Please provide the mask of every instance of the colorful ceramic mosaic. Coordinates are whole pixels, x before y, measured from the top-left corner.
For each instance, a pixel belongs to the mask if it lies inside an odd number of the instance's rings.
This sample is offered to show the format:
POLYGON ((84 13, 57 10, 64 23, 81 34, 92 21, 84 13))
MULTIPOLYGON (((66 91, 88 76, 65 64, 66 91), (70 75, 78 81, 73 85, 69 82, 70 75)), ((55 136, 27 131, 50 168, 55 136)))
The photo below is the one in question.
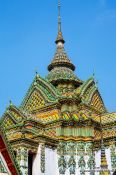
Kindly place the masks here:
MULTIPOLYGON (((91 77, 85 81, 81 80, 74 72, 76 68, 70 60, 65 50, 64 45, 65 42, 63 36, 61 29, 61 19, 59 14, 58 29, 58 33, 56 41, 56 51, 53 59, 48 68, 48 74, 45 78, 41 78, 37 73, 20 106, 18 108, 10 102, 10 104, 3 115, 1 120, 2 126, 5 131, 5 136, 9 141, 16 155, 16 159, 18 162, 21 171, 23 175, 27 175, 29 168, 28 159, 30 154, 39 156, 39 166, 42 174, 46 173, 46 167, 45 163, 46 159, 45 153, 46 147, 57 150, 58 158, 58 163, 59 173, 64 175, 66 171, 74 175, 77 169, 79 169, 81 175, 85 175, 85 169, 88 168, 91 170, 95 167, 95 151, 101 150, 101 168, 107 168, 107 161, 105 153, 105 149, 110 149, 111 155, 111 162, 112 170, 115 170, 116 159, 115 148, 115 144, 111 145, 116 141, 116 112, 110 113, 107 110, 105 106, 93 77, 91 77), (38 152, 38 147, 40 148, 39 153, 38 152)), ((0 171, 5 171, 3 164, 0 159, 0 171)), ((60 4, 59 6, 59 13, 60 11, 60 4)))

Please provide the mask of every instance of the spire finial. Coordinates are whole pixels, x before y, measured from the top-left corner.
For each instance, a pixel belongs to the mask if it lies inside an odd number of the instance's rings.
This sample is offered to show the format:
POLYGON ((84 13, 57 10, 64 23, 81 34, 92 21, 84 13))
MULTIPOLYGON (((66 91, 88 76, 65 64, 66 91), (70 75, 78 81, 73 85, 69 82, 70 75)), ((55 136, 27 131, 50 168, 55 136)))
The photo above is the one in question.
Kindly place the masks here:
POLYGON ((61 5, 60 0, 58 0, 58 32, 61 32, 61 12, 60 14, 61 10, 61 5))
POLYGON ((56 42, 57 45, 58 42, 62 42, 64 45, 65 42, 62 35, 61 26, 61 5, 60 0, 58 0, 58 33, 57 38, 55 42, 56 42))

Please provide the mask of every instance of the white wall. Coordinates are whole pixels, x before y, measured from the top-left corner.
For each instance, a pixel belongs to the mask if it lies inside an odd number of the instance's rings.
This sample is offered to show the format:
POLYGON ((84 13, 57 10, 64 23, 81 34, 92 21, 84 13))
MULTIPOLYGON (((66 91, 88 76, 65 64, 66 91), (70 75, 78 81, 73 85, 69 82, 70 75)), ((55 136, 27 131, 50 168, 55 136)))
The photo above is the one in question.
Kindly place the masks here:
POLYGON ((46 148, 45 153, 46 157, 45 155, 46 159, 45 157, 45 166, 46 172, 45 170, 45 175, 58 175, 59 174, 58 171, 58 158, 56 150, 53 150, 49 148, 46 148))
MULTIPOLYGON (((58 158, 57 151, 55 150, 49 149, 51 148, 46 148, 45 151, 45 173, 43 174, 41 173, 40 166, 40 147, 38 147, 38 150, 36 155, 34 156, 33 161, 33 169, 32 173, 34 173, 31 175, 59 175, 58 166, 58 158)), ((101 163, 101 152, 100 150, 96 152, 95 151, 95 156, 96 168, 99 168, 101 163)), ((111 171, 111 163, 110 152, 110 148, 109 148, 107 149, 106 150, 106 158, 108 163, 108 167, 111 171)), ((76 156, 76 174, 74 175, 80 175, 80 168, 78 166, 79 156, 76 156)), ((85 156, 86 165, 86 169, 88 169, 87 165, 88 157, 89 156, 85 156)), ((67 168, 65 175, 69 175, 69 171, 67 168)), ((99 175, 99 172, 96 172, 95 175, 99 175)), ((85 175, 89 175, 90 173, 86 172, 88 173, 85 173, 85 175)))
POLYGON ((32 175, 41 175, 42 174, 40 170, 40 147, 39 145, 37 152, 37 153, 38 154, 34 155, 33 160, 32 171, 32 175))

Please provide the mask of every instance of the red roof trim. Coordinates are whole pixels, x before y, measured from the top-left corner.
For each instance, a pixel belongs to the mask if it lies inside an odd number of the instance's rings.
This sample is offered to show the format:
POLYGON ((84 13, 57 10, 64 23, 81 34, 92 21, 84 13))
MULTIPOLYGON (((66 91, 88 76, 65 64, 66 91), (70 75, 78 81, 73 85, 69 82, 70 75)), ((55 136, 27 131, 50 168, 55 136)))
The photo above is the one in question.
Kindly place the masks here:
POLYGON ((0 134, 0 151, 5 160, 10 172, 11 172, 12 175, 18 175, 17 172, 17 171, 13 163, 8 151, 3 139, 1 135, 1 132, 0 134))

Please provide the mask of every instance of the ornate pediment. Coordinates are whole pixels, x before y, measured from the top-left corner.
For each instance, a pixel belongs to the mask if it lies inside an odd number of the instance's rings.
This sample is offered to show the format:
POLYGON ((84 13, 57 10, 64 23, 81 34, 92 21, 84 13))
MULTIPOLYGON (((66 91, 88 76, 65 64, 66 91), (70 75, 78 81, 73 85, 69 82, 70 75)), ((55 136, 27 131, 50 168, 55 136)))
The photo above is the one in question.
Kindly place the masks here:
POLYGON ((24 116, 19 109, 15 106, 11 106, 9 110, 9 115, 13 116, 11 117, 15 119, 14 120, 18 122, 23 120, 24 118, 24 116))
POLYGON ((40 108, 45 106, 45 100, 41 94, 37 91, 36 90, 33 92, 32 93, 27 101, 27 102, 24 107, 24 110, 27 111, 31 112, 36 110, 40 108))
POLYGON ((3 120, 4 126, 6 129, 7 129, 11 127, 16 124, 16 121, 12 118, 13 117, 8 114, 5 114, 4 116, 4 120, 3 118, 4 122, 3 120))
POLYGON ((91 93, 91 98, 89 103, 90 105, 91 106, 100 111, 101 112, 106 112, 106 108, 105 107, 102 99, 97 89, 92 95, 91 93))
POLYGON ((53 103, 57 101, 57 96, 58 98, 59 93, 54 86, 49 83, 45 80, 39 77, 39 75, 37 75, 34 80, 25 97, 20 107, 22 109, 25 111, 32 112, 40 109, 41 108, 42 108, 47 105, 53 103))
POLYGON ((19 124, 17 123, 22 122, 25 117, 21 111, 15 106, 13 104, 11 105, 10 103, 10 105, 6 110, 3 116, 3 123, 6 129, 7 129, 13 126, 14 125, 19 124))
POLYGON ((78 88, 77 87, 76 93, 81 96, 82 102, 83 102, 92 107, 96 109, 97 111, 102 112, 106 112, 106 108, 105 107, 102 99, 99 92, 95 82, 94 83, 94 79, 92 78, 89 79, 85 82, 78 88))

